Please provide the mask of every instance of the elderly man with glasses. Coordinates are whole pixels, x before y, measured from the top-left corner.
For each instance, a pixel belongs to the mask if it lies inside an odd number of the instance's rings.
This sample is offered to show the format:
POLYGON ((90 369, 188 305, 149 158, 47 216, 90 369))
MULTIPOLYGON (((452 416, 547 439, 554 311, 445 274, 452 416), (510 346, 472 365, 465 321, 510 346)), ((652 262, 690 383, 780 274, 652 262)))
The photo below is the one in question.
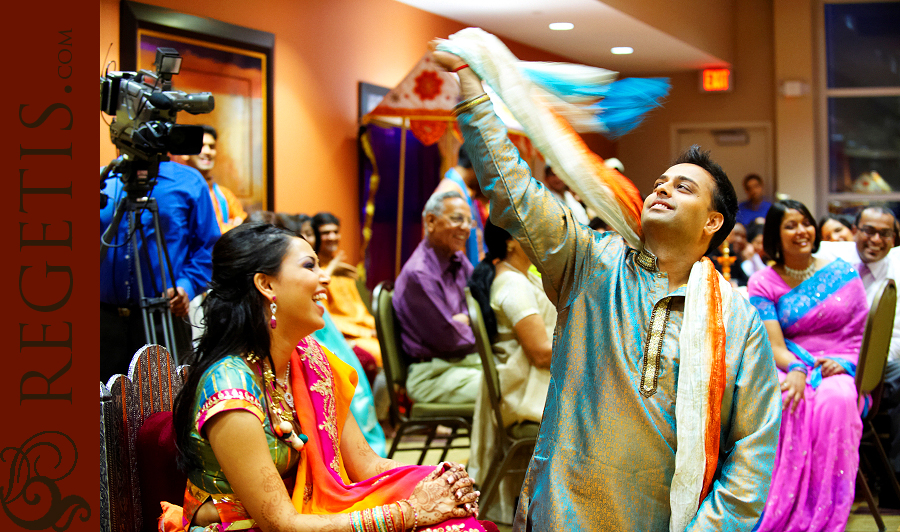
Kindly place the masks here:
POLYGON ((482 376, 482 369, 468 315, 464 289, 474 268, 464 253, 473 222, 469 205, 456 190, 434 193, 427 202, 423 212, 425 236, 403 267, 395 283, 393 303, 401 329, 401 340, 404 350, 415 362, 409 367, 406 385, 408 395, 414 401, 454 403, 474 402, 482 376))

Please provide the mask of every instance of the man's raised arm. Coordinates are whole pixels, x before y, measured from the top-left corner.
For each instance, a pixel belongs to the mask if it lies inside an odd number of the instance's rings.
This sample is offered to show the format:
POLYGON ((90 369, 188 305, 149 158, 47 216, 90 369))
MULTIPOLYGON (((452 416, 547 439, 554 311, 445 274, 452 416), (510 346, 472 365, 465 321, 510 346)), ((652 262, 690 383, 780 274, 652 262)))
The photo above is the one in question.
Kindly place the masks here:
MULTIPOLYGON (((508 231, 520 244, 541 273, 548 295, 557 306, 566 306, 569 298, 577 292, 577 287, 571 286, 577 277, 574 273, 580 269, 594 238, 594 231, 576 222, 570 211, 551 195, 545 187, 532 178, 531 172, 508 137, 507 129, 493 111, 493 105, 485 98, 481 81, 471 68, 458 69, 463 101, 457 108, 459 124, 465 139, 465 148, 471 159, 483 193, 490 199, 492 222, 508 231), (472 105, 473 99, 485 101, 472 105)), ((434 52, 435 61, 452 71, 464 63, 459 57, 445 52, 434 52)))

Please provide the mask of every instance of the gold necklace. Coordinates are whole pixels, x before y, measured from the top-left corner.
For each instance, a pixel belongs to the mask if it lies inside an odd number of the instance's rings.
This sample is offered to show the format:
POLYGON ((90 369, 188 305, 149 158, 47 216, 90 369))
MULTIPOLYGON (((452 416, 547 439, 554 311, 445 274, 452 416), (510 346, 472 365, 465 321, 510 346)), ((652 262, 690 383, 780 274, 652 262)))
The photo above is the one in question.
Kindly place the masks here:
MULTIPOLYGON (((280 386, 267 362, 262 360, 252 352, 247 355, 247 360, 257 366, 263 379, 263 388, 268 400, 271 417, 270 423, 273 431, 277 436, 287 441, 297 451, 301 450, 307 440, 306 436, 300 433, 295 424, 296 413, 294 409, 292 395, 289 401, 279 388, 280 386)), ((290 394, 287 382, 289 375, 289 365, 285 377, 285 393, 290 394)))

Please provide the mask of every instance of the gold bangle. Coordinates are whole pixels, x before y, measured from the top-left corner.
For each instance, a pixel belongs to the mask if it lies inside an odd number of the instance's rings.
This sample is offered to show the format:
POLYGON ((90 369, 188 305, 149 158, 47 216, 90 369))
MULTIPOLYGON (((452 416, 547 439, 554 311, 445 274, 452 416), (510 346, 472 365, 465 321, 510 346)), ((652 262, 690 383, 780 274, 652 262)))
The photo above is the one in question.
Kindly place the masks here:
POLYGON ((468 111, 475 106, 483 102, 490 100, 488 93, 484 93, 480 95, 466 100, 458 104, 454 107, 453 112, 454 116, 458 116, 462 113, 468 111))
POLYGON ((400 501, 396 502, 398 509, 400 520, 400 527, 402 532, 406 532, 406 527, 405 518, 402 507, 400 503, 400 501))

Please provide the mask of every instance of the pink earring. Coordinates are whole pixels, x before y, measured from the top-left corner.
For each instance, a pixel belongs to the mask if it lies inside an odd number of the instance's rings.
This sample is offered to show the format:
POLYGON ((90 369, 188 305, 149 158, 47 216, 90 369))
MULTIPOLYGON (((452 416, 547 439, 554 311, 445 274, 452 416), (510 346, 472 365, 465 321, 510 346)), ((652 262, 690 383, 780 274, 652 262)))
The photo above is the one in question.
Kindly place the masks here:
POLYGON ((277 309, 276 298, 274 295, 272 301, 270 305, 271 316, 270 323, 270 328, 275 329, 277 325, 276 318, 276 311, 277 309))

